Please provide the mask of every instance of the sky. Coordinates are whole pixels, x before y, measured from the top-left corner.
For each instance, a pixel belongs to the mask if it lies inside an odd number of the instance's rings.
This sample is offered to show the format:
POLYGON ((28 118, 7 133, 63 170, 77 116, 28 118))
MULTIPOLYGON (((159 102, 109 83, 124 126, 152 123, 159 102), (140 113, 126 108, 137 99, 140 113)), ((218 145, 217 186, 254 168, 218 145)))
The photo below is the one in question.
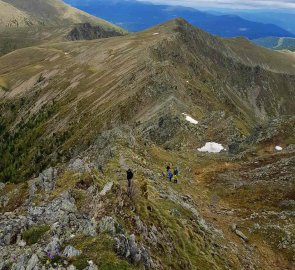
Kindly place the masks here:
POLYGON ((246 1, 242 0, 137 0, 144 2, 151 2, 157 4, 161 4, 178 5, 191 7, 218 8, 226 8, 233 9, 237 8, 242 9, 284 9, 289 10, 291 9, 295 11, 295 0, 250 0, 246 1))

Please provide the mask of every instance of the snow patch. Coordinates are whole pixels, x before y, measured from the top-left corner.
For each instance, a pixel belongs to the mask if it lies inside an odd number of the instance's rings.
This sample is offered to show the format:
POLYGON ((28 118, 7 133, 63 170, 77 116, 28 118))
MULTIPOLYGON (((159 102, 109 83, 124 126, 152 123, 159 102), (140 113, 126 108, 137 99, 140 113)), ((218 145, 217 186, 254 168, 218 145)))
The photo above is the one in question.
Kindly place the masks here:
POLYGON ((193 124, 197 124, 200 123, 189 115, 185 113, 183 113, 183 114, 188 122, 192 123, 193 124))
POLYGON ((223 150, 225 150, 225 148, 220 144, 213 142, 207 142, 202 148, 198 148, 198 151, 201 152, 218 153, 219 153, 223 150))
POLYGON ((277 146, 276 145, 275 150, 280 151, 284 150, 283 149, 281 146, 277 146))
POLYGON ((153 36, 158 35, 160 34, 158 33, 153 33, 153 36))

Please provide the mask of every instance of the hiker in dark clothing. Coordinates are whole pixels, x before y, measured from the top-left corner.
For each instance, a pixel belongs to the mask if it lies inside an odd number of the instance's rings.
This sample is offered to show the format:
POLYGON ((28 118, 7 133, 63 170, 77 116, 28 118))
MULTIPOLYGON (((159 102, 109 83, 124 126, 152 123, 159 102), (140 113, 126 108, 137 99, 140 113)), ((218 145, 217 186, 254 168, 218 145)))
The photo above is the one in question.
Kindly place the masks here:
POLYGON ((127 188, 127 192, 130 197, 131 194, 131 187, 132 185, 131 180, 132 180, 134 175, 131 169, 128 169, 127 172, 127 183, 128 181, 127 188))
POLYGON ((171 168, 168 164, 166 168, 167 172, 169 172, 171 168))
POLYGON ((179 172, 177 167, 175 167, 174 170, 174 175, 178 176, 179 172))
POLYGON ((169 171, 168 174, 168 178, 171 183, 173 176, 173 175, 171 171, 169 171))

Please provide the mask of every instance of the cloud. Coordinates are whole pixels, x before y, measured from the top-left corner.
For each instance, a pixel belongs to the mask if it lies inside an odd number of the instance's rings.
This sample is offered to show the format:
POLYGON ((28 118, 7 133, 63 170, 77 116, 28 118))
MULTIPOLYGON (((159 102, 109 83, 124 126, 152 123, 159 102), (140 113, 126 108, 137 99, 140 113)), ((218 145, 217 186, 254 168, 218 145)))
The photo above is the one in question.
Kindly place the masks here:
MULTIPOLYGON (((180 0, 147 0, 150 2, 157 4, 162 4, 177 5, 191 7, 217 7, 228 8, 251 9, 257 9, 261 8, 266 9, 295 9, 295 0, 253 0, 249 1, 237 0, 180 0)), ((146 2, 146 0, 137 0, 139 1, 146 2)))

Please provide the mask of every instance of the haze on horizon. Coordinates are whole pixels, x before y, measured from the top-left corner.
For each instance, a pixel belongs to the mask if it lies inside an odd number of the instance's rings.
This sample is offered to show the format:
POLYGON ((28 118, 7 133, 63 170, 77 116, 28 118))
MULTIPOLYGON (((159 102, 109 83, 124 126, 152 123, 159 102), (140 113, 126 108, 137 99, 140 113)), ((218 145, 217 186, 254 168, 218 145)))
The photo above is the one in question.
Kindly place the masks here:
POLYGON ((249 1, 235 0, 180 0, 136 0, 143 2, 150 2, 156 4, 162 4, 175 5, 191 7, 200 8, 213 8, 234 9, 284 9, 289 11, 295 12, 295 0, 253 0, 249 1))

